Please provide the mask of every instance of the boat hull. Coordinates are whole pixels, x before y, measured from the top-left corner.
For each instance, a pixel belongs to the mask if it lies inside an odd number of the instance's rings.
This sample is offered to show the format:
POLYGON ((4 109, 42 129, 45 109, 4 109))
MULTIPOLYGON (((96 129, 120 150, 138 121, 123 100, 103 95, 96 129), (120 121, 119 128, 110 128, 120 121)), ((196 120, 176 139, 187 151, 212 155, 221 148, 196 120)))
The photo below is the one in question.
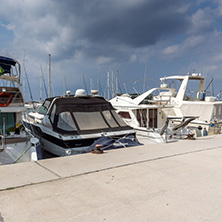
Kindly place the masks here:
POLYGON ((131 135, 134 136, 136 134, 134 130, 130 130, 107 132, 106 133, 102 132, 95 133, 91 134, 77 135, 61 135, 56 133, 52 130, 50 130, 46 127, 45 127, 40 124, 34 124, 26 122, 23 119, 23 122, 26 128, 31 134, 39 139, 42 147, 43 147, 43 149, 52 154, 55 156, 66 156, 80 154, 89 152, 93 149, 89 147, 97 140, 101 137, 106 136, 107 136, 114 139, 124 138, 123 137, 131 135))

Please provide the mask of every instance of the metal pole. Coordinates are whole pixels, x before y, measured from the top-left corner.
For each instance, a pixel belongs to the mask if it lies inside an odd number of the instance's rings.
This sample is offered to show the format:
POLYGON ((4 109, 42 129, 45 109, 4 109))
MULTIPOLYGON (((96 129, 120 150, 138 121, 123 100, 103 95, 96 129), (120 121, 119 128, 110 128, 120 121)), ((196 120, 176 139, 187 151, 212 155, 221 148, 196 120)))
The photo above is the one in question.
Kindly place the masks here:
POLYGON ((42 101, 42 74, 41 65, 40 67, 40 72, 41 70, 40 75, 40 101, 42 101))
POLYGON ((5 118, 3 118, 3 136, 2 141, 3 139, 2 144, 3 149, 5 149, 5 118))
POLYGON ((109 87, 110 89, 109 82, 110 84, 109 79, 109 72, 107 72, 107 98, 109 101, 109 87))
POLYGON ((48 85, 49 83, 48 88, 48 96, 51 97, 51 54, 49 54, 49 74, 48 85))

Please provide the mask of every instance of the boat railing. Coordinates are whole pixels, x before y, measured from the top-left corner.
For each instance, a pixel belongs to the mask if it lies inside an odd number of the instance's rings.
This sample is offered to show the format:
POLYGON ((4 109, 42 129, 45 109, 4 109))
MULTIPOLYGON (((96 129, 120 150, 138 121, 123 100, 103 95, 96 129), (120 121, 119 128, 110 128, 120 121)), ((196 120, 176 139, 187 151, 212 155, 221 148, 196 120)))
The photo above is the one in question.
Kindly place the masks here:
POLYGON ((181 138, 185 136, 189 136, 189 132, 183 135, 180 131, 184 129, 187 125, 197 118, 197 116, 186 116, 182 117, 167 117, 167 119, 165 123, 162 127, 159 132, 161 136, 164 136, 165 134, 165 142, 168 143, 168 137, 172 137, 179 136, 181 138), (169 126, 170 121, 174 121, 175 120, 181 120, 181 122, 170 129, 169 126), (168 133, 169 130, 173 131, 170 133, 168 133))
MULTIPOLYGON (((16 88, 13 89, 12 87, 0 87, 0 104, 3 104, 1 105, 0 106, 9 106, 10 104, 12 105, 12 104, 16 104, 17 107, 19 105, 17 104, 23 105, 24 102, 23 99, 21 92, 16 88)), ((12 106, 16 106, 14 105, 12 106)))
POLYGON ((1 130, 1 134, 2 146, 0 149, 0 152, 4 150, 5 148, 5 143, 6 145, 5 140, 6 135, 5 132, 5 118, 3 118, 3 126, 1 130))

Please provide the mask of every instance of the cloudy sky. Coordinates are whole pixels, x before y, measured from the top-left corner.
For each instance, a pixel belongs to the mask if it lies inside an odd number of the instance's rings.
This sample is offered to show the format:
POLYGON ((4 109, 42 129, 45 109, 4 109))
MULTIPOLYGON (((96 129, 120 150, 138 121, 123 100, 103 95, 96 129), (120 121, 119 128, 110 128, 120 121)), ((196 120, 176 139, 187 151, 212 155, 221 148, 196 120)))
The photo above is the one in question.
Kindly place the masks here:
MULTIPOLYGON (((40 89, 40 66, 47 84, 48 78, 48 54, 51 54, 52 68, 52 95, 61 95, 67 89, 74 93, 77 88, 81 88, 85 85, 90 89, 90 79, 95 89, 97 85, 97 76, 99 79, 100 87, 103 94, 107 88, 107 71, 115 76, 118 69, 120 91, 131 90, 132 84, 139 91, 143 89, 142 79, 146 78, 146 88, 157 86, 160 77, 177 74, 185 74, 194 70, 207 76, 208 83, 213 76, 215 93, 222 89, 222 0, 140 0, 17 0, 4 0, 0 0, 0 55, 16 58, 22 65, 24 62, 34 99, 39 99, 40 89)), ((26 85, 26 100, 30 99, 26 85)))

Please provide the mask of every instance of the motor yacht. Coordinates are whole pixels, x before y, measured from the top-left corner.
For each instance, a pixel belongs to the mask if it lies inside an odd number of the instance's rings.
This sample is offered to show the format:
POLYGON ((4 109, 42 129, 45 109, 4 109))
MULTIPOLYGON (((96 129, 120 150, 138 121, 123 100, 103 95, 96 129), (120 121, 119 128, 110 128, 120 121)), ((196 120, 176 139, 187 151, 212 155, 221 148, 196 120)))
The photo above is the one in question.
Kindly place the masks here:
POLYGON ((71 95, 70 90, 66 95, 47 98, 43 103, 39 110, 34 112, 30 112, 23 116, 23 123, 27 130, 35 136, 39 138, 42 145, 46 151, 56 156, 65 156, 88 152, 92 151, 91 145, 98 139, 102 137, 107 137, 111 138, 116 142, 123 138, 129 137, 131 141, 135 141, 135 146, 136 144, 135 130, 126 124, 116 113, 111 104, 102 97, 97 95, 91 96, 87 95, 85 90, 79 88, 74 95, 71 95))

